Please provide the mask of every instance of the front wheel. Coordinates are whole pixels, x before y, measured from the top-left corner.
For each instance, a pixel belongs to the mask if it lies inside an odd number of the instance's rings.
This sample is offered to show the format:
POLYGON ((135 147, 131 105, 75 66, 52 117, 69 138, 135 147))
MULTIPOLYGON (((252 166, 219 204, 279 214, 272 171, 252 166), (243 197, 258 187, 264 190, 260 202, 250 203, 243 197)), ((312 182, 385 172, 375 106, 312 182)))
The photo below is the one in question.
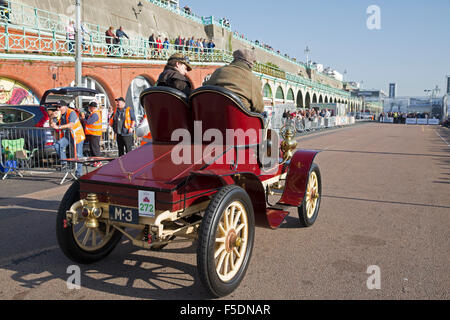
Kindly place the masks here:
POLYGON ((301 226, 306 227, 313 225, 317 218, 319 210, 322 190, 321 177, 320 171, 318 166, 313 163, 311 167, 308 175, 308 179, 306 191, 302 204, 298 208, 298 213, 301 226))
POLYGON ((76 225, 72 224, 64 227, 64 221, 66 218, 66 213, 74 203, 80 200, 79 191, 79 182, 75 181, 67 191, 62 200, 57 214, 56 229, 57 239, 60 247, 64 254, 70 259, 75 262, 85 264, 93 263, 102 259, 110 253, 120 241, 122 233, 111 226, 100 221, 97 228, 90 228, 86 226, 86 219, 81 213, 81 209, 77 210, 77 220, 80 222, 76 225))
POLYGON ((255 225, 253 207, 250 199, 247 193, 240 187, 232 185, 223 188, 213 197, 206 211, 201 224, 199 232, 199 239, 197 253, 197 262, 200 279, 209 292, 216 297, 228 295, 238 287, 244 276, 248 267, 253 247, 255 225))

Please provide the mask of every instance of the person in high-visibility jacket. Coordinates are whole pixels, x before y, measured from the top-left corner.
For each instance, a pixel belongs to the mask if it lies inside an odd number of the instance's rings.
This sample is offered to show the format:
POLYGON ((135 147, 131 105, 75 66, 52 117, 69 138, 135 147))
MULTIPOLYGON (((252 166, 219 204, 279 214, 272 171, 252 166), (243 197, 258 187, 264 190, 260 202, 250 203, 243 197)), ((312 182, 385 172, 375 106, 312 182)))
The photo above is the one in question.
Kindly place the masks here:
MULTIPOLYGON (((152 136, 150 130, 149 131, 149 132, 141 138, 141 144, 140 144, 141 146, 152 141, 152 136)), ((143 118, 141 123, 145 121, 149 121, 147 119, 147 115, 145 114, 143 118)))
MULTIPOLYGON (((102 133, 102 116, 100 110, 98 109, 98 105, 96 101, 91 101, 88 106, 88 109, 90 114, 88 118, 84 119, 84 113, 82 116, 82 120, 84 120, 85 130, 86 139, 89 143, 90 151, 92 157, 100 157, 102 156, 100 148, 100 144, 102 133)), ((92 166, 97 167, 101 165, 101 162, 96 162, 92 166)))
MULTIPOLYGON (((74 110, 69 108, 67 102, 60 100, 56 108, 60 111, 61 117, 57 122, 51 122, 50 126, 57 131, 59 139, 54 144, 54 146, 63 166, 66 165, 66 148, 73 145, 74 153, 76 158, 83 158, 83 145, 85 138, 84 130, 77 114, 74 110)), ((79 177, 82 175, 82 166, 78 163, 76 166, 76 176, 79 177)), ((73 148, 69 148, 70 151, 73 148)))
POLYGON ((119 157, 131 151, 133 146, 134 141, 133 137, 136 120, 134 112, 131 107, 126 107, 125 101, 123 97, 119 97, 121 98, 115 99, 116 103, 116 108, 113 113, 110 119, 109 123, 113 130, 116 136, 118 147, 119 157))

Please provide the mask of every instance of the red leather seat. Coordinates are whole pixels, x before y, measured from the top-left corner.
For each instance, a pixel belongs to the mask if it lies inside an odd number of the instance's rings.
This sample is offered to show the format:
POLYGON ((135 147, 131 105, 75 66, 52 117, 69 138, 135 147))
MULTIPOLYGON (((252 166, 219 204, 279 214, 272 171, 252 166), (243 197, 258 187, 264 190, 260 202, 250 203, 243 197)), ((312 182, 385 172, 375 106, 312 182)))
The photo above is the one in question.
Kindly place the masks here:
POLYGON ((187 96, 179 90, 168 87, 157 87, 148 88, 140 94, 140 103, 145 109, 149 123, 150 131, 152 135, 153 143, 179 143, 171 139, 173 131, 177 129, 187 129, 193 138, 192 129, 192 120, 191 111, 187 101, 188 101, 187 96))
POLYGON ((243 145, 242 140, 238 136, 242 137, 242 133, 246 136, 244 145, 259 145, 263 140, 264 121, 262 115, 252 112, 245 108, 237 95, 230 91, 222 87, 214 86, 203 86, 193 91, 188 100, 192 110, 193 121, 201 121, 202 130, 202 134, 209 129, 218 129, 223 135, 225 143, 227 129, 232 129, 236 131, 234 145, 243 145), (239 133, 237 130, 243 130, 239 133))

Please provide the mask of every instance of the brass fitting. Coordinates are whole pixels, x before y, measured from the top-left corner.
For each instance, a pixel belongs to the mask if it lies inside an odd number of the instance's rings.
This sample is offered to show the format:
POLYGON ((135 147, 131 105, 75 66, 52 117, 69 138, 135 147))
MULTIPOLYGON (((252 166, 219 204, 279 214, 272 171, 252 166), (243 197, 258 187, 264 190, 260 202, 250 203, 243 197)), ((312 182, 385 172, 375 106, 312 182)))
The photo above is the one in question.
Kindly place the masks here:
POLYGON ((283 162, 287 162, 286 161, 291 159, 295 150, 297 146, 297 142, 294 138, 294 131, 289 127, 287 127, 283 135, 283 139, 284 139, 281 144, 281 149, 283 153, 283 162))
POLYGON ((92 229, 98 228, 99 224, 97 219, 101 217, 103 211, 98 199, 97 195, 93 193, 89 193, 85 199, 87 203, 82 207, 82 214, 85 215, 83 213, 87 213, 87 215, 86 219, 85 226, 92 229))

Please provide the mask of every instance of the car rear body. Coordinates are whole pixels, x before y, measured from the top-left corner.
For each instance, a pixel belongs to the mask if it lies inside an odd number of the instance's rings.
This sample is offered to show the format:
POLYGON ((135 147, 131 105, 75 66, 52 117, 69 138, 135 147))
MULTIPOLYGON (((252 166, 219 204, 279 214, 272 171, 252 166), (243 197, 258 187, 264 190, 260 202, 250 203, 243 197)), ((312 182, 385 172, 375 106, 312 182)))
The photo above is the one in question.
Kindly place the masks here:
POLYGON ((12 139, 25 138, 25 148, 29 150, 37 148, 44 157, 48 157, 56 153, 53 145, 55 141, 53 131, 49 126, 49 117, 45 108, 37 105, 0 105, 0 139, 12 139), (43 128, 49 128, 47 130, 43 128))

